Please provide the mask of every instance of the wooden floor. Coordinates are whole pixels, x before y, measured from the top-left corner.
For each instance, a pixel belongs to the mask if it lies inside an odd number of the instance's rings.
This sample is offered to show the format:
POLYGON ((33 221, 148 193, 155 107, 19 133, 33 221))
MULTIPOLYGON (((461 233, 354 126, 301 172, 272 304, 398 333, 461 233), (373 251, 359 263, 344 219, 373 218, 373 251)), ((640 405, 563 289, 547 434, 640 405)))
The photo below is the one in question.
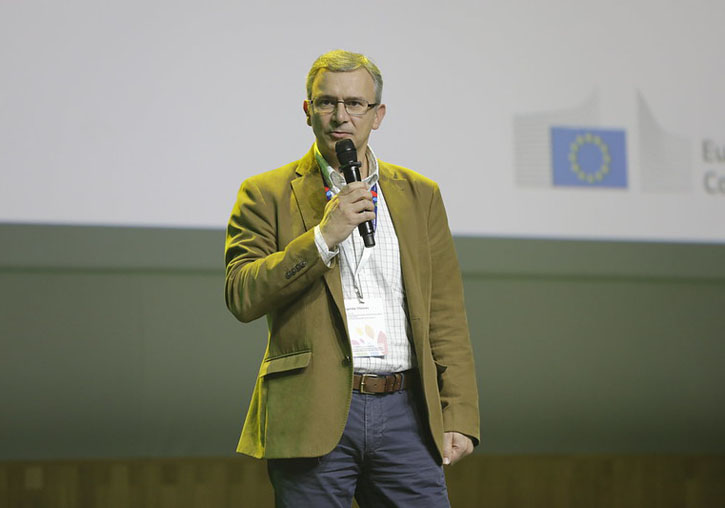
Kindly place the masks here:
MULTIPOLYGON (((650 508, 725 508, 725 456, 501 456, 473 455, 447 471, 450 498, 453 508, 475 507, 516 508, 650 508)), ((272 492, 266 477, 265 463, 240 456, 236 458, 60 461, 0 463, 0 508, 191 508, 273 507, 272 492)))

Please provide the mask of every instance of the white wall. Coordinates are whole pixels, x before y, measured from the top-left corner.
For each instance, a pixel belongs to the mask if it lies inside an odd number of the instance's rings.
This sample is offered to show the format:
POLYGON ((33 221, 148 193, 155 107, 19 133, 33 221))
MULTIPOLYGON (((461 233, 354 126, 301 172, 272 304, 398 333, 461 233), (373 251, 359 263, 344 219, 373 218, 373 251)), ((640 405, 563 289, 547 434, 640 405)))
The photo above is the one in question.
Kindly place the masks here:
POLYGON ((298 159, 314 140, 301 111, 306 70, 318 54, 339 47, 367 53, 383 70, 388 116, 371 141, 380 158, 416 169, 440 182, 455 234, 474 235, 704 241, 725 242, 725 100, 725 69, 722 65, 724 3, 718 0, 598 2, 568 0, 434 3, 409 0, 357 2, 186 2, 125 0, 115 2, 26 0, 2 2, 0 11, 0 222, 23 222, 200 227, 223 228, 240 182, 247 176, 298 159), (552 125, 625 129, 628 185, 622 189, 552 187, 548 132, 552 125))

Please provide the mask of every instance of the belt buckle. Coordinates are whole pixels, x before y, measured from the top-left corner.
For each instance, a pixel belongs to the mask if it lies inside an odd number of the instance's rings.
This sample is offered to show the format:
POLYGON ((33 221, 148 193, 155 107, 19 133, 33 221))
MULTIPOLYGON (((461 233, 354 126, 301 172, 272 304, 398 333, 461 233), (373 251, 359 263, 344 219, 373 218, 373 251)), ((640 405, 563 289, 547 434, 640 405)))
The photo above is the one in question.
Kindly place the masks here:
POLYGON ((362 394, 375 394, 378 392, 367 391, 365 388, 366 379, 369 378, 376 378, 379 376, 368 374, 362 374, 361 377, 359 392, 362 394))

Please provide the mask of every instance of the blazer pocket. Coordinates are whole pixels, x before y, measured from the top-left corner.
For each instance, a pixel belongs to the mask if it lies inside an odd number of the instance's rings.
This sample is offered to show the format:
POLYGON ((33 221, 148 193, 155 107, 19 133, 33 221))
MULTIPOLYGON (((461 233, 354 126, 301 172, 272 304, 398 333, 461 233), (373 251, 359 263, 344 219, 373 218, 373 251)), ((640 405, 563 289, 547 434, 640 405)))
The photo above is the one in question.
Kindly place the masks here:
POLYGON ((307 367, 311 360, 312 352, 308 350, 292 353, 266 359, 263 363, 259 375, 261 377, 272 374, 277 374, 307 367))

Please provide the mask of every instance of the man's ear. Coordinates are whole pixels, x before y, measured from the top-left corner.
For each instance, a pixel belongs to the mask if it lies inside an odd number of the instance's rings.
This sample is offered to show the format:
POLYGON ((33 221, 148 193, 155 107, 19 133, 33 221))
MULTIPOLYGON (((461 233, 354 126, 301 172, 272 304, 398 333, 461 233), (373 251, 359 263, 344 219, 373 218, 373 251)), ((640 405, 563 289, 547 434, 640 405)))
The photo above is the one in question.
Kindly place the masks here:
POLYGON ((309 108, 309 103, 307 100, 303 100, 303 109, 305 113, 307 119, 306 122, 308 126, 311 126, 311 120, 309 108))
POLYGON ((386 111, 386 104, 380 104, 376 109, 375 113, 375 117, 373 122, 372 129, 374 130, 378 129, 385 115, 386 111))

